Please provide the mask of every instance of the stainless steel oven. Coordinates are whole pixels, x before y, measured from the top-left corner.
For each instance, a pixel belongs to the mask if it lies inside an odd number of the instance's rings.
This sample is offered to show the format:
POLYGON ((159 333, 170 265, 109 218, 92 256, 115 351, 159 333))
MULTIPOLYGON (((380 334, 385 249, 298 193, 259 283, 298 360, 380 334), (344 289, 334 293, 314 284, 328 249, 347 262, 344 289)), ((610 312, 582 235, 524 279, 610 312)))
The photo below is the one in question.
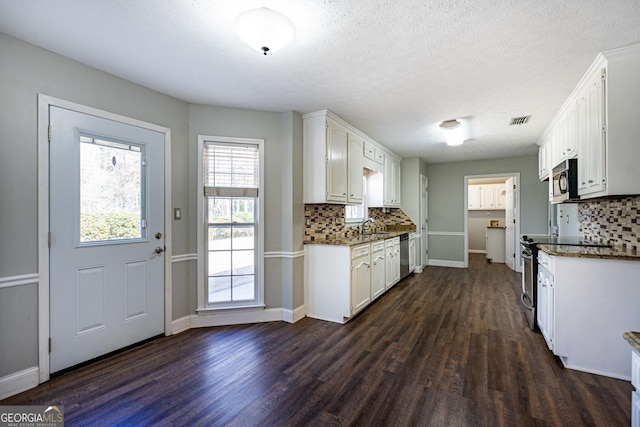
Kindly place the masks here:
POLYGON ((529 244, 521 242, 522 252, 521 251, 522 267, 522 284, 521 303, 525 309, 525 313, 530 330, 537 330, 536 315, 537 293, 537 258, 536 249, 529 246, 529 244))

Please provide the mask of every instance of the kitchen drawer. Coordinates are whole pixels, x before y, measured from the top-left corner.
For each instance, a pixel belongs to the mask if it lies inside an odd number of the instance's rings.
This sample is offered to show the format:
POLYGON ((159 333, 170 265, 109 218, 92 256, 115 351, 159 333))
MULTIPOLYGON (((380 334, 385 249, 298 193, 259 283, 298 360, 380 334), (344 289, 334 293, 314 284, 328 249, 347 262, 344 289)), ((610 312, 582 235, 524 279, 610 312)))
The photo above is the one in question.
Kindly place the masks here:
POLYGON ((378 241, 380 242, 373 243, 371 244, 372 248, 371 251, 374 252, 384 250, 385 246, 385 242, 383 241, 378 241))
POLYGON ((539 265, 543 267, 553 275, 555 275, 555 262, 554 258, 539 250, 538 255, 538 261, 539 265))
POLYGON ((640 354, 632 350, 632 372, 631 377, 632 375, 631 383, 639 393, 640 391, 640 354))
POLYGON ((397 244, 399 244, 399 237, 395 237, 395 238, 386 239, 385 242, 385 247, 391 247, 397 244))
POLYGON ((370 254, 370 244, 363 244, 365 245, 361 245, 353 247, 351 251, 351 259, 354 259, 370 254))

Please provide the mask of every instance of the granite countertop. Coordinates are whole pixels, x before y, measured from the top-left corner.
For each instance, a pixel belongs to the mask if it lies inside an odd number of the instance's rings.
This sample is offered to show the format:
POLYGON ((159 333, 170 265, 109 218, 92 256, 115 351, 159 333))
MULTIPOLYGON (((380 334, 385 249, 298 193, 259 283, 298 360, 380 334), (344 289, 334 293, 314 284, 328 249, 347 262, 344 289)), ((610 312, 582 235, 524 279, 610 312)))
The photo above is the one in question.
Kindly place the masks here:
POLYGON ((631 346, 636 352, 640 353, 640 332, 636 332, 630 331, 629 332, 625 332, 623 335, 624 338, 631 346))
POLYGON ((539 244, 538 248, 549 255, 556 256, 591 258, 608 259, 623 260, 640 261, 640 254, 637 250, 624 245, 609 247, 600 247, 582 246, 547 244, 539 244))
POLYGON ((317 244, 328 245, 351 246, 382 240, 393 238, 401 235, 402 234, 415 232, 415 228, 409 230, 395 231, 390 231, 370 233, 363 235, 358 235, 347 237, 339 237, 328 239, 324 239, 304 240, 303 244, 317 244))

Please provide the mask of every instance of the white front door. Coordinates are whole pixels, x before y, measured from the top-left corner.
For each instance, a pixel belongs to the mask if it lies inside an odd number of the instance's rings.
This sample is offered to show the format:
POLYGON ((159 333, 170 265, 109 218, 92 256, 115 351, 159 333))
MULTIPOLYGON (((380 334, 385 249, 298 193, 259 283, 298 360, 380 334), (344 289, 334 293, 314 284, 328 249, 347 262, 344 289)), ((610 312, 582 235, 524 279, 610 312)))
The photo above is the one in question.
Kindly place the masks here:
POLYGON ((50 105, 49 122, 51 127, 49 196, 50 262, 50 334, 51 340, 50 371, 55 372, 163 333, 164 325, 164 133, 50 105))
POLYGON ((511 270, 516 270, 515 243, 515 236, 516 206, 515 200, 516 188, 516 177, 510 177, 506 182, 506 195, 505 218, 506 227, 505 234, 505 263, 511 270))

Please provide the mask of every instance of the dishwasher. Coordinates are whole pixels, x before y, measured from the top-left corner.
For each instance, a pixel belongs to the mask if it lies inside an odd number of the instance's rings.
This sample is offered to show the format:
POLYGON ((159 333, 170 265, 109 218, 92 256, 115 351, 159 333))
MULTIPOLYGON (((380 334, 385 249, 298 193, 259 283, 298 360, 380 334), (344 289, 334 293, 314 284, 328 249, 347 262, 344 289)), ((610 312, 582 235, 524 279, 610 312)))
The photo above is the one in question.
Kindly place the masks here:
POLYGON ((404 233, 399 236, 400 244, 400 278, 402 279, 409 275, 409 233, 404 233))

